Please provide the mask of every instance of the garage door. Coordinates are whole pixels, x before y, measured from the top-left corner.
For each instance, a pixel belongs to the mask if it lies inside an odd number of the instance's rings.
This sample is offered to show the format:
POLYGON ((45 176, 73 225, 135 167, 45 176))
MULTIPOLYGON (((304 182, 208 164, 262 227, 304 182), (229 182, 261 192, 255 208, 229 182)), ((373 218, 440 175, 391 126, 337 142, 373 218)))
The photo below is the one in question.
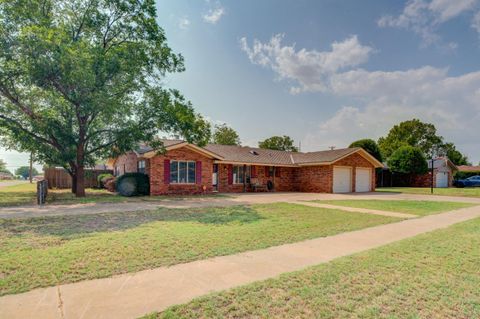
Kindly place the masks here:
POLYGON ((365 168, 356 168, 355 189, 356 192, 367 192, 371 191, 371 169, 365 168))
POLYGON ((444 188, 448 187, 448 173, 446 172, 438 172, 436 175, 436 187, 439 188, 444 188))
POLYGON ((333 172, 333 192, 336 193, 346 193, 351 192, 351 168, 347 167, 334 167, 333 172))

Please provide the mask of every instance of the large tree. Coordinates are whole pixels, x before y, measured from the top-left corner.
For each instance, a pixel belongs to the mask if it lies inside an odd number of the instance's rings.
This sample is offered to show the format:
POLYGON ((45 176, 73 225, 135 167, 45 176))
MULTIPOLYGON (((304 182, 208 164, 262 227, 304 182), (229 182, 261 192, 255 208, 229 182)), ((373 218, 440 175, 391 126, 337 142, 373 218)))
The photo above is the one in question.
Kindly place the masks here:
POLYGON ((377 144, 374 140, 370 139, 362 139, 351 143, 349 147, 351 148, 355 147, 359 147, 362 148, 379 161, 382 162, 383 158, 380 150, 377 144))
POLYGON ((215 144, 226 145, 241 145, 240 138, 238 134, 234 129, 230 127, 225 124, 220 124, 222 125, 216 125, 213 133, 212 136, 211 142, 215 144))
POLYGON ((456 165, 471 165, 471 164, 468 160, 467 156, 466 156, 456 149, 455 145, 452 143, 446 143, 441 146, 441 152, 446 156, 456 165))
POLYGON ((162 144, 156 137, 159 132, 178 134, 190 142, 205 143, 210 127, 194 110, 178 91, 165 89, 161 83, 166 73, 184 71, 182 56, 176 54, 168 47, 164 32, 156 22, 155 0, 0 0, 0 130, 1 142, 8 147, 22 151, 35 153, 37 161, 64 166, 72 177, 72 190, 79 196, 84 196, 84 167, 94 163, 96 159, 122 153, 134 147, 139 141, 144 141, 161 150, 162 144))
MULTIPOLYGON (((30 168, 27 166, 21 166, 15 170, 15 175, 20 176, 24 179, 26 179, 29 177, 30 173, 30 168)), ((32 176, 38 175, 38 170, 37 172, 36 168, 32 167, 32 176)))
POLYGON ((271 137, 259 142, 259 147, 265 149, 280 150, 285 151, 298 152, 298 148, 294 146, 294 140, 288 136, 284 135, 285 136, 275 136, 271 137))
POLYGON ((392 128, 386 137, 381 137, 378 142, 383 157, 388 158, 398 149, 402 146, 408 145, 419 148, 425 155, 430 156, 434 150, 440 148, 443 143, 443 138, 437 135, 436 129, 434 125, 429 123, 424 123, 417 119, 402 122, 392 128))
POLYGON ((11 175, 12 175, 10 171, 8 170, 6 165, 7 165, 5 161, 2 159, 0 159, 0 172, 3 173, 7 173, 11 175))
POLYGON ((390 156, 387 162, 388 166, 391 171, 399 173, 408 174, 423 174, 428 171, 428 167, 427 160, 424 155, 421 149, 417 147, 406 145, 399 148, 390 156))

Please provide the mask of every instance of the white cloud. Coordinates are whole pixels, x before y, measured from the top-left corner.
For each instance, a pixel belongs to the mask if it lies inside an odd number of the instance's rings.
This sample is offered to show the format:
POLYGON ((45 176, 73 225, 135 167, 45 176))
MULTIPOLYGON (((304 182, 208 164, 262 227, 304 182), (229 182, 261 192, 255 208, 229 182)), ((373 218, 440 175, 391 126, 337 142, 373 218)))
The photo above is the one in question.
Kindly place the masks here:
POLYGON ((307 49, 296 50, 295 45, 287 46, 289 45, 282 46, 283 35, 277 34, 271 38, 268 42, 263 43, 255 39, 252 46, 249 45, 245 37, 240 39, 241 49, 245 52, 252 63, 271 68, 277 74, 279 79, 284 79, 296 82, 298 85, 290 88, 292 93, 323 91, 327 90, 328 79, 338 71, 357 66, 367 61, 373 50, 370 46, 361 45, 356 35, 341 42, 334 42, 331 46, 331 51, 305 50, 307 49))
POLYGON ((189 19, 187 18, 189 17, 183 17, 178 20, 178 27, 183 30, 187 30, 191 24, 189 19))
POLYGON ((223 7, 218 3, 217 3, 215 8, 209 9, 209 11, 205 14, 203 16, 203 20, 208 23, 215 24, 224 16, 226 12, 225 11, 224 7, 223 7))
POLYGON ((401 121, 416 118, 435 124, 440 134, 444 136, 447 140, 455 142, 461 151, 465 152, 477 162, 480 157, 480 148, 478 148, 478 136, 476 128, 480 122, 480 71, 468 73, 463 75, 454 77, 448 76, 448 70, 429 67, 424 67, 417 69, 392 72, 356 70, 335 75, 332 79, 331 92, 339 96, 353 98, 353 106, 344 106, 331 117, 319 124, 317 130, 313 131, 306 135, 303 143, 307 149, 325 149, 329 146, 346 147, 354 140, 367 137, 376 139, 381 136, 386 134, 391 127, 401 121))
POLYGON ((474 16, 472 20, 471 26, 474 30, 480 34, 480 11, 478 11, 474 16))
MULTIPOLYGON (((407 29, 412 31, 421 37, 425 46, 441 43, 441 37, 437 34, 437 30, 440 25, 465 13, 473 11, 478 3, 478 0, 415 0, 411 0, 407 2, 402 13, 396 17, 387 15, 380 18, 377 22, 380 27, 390 27, 407 29)), ((448 43, 445 47, 451 49, 456 47, 456 43, 448 43)))

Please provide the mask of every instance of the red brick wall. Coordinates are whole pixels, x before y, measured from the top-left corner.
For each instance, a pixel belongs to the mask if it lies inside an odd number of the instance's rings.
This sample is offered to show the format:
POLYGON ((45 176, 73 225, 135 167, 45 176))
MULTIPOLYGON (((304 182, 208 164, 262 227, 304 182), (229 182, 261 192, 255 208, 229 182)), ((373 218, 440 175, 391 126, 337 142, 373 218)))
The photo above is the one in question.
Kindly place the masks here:
POLYGON ((296 188, 301 192, 331 193, 332 191, 333 171, 331 166, 310 166, 298 168, 295 175, 295 180, 296 188))
MULTIPOLYGON (((413 187, 431 187, 431 172, 421 175, 414 175, 411 177, 411 181, 410 186, 413 187)), ((448 186, 451 187, 453 186, 453 175, 451 171, 449 171, 448 174, 448 186)), ((436 175, 438 171, 436 168, 434 171, 433 183, 433 187, 436 187, 436 175)))
MULTIPOLYGON (((343 159, 337 162, 336 162, 334 166, 350 166, 355 168, 352 171, 352 192, 355 192, 356 169, 356 167, 369 168, 372 170, 371 175, 371 189, 375 191, 375 187, 376 183, 375 180, 376 176, 374 167, 371 163, 358 153, 356 153, 343 159)), ((332 180, 332 189, 333 187, 333 178, 332 180)), ((333 167, 332 170, 333 173, 333 167)))
POLYGON ((176 194, 182 195, 183 194, 192 194, 211 193, 213 190, 212 182, 213 160, 198 153, 185 148, 182 148, 170 151, 165 155, 158 155, 150 159, 150 166, 149 170, 150 180, 150 189, 151 195, 176 194), (176 160, 201 161, 202 163, 202 180, 201 184, 164 184, 164 159, 176 160), (205 191, 203 190, 203 186, 205 186, 205 191))
POLYGON ((137 156, 135 152, 131 151, 118 157, 115 162, 114 165, 114 172, 116 171, 115 168, 119 169, 118 170, 118 176, 125 174, 123 173, 137 172, 137 156))

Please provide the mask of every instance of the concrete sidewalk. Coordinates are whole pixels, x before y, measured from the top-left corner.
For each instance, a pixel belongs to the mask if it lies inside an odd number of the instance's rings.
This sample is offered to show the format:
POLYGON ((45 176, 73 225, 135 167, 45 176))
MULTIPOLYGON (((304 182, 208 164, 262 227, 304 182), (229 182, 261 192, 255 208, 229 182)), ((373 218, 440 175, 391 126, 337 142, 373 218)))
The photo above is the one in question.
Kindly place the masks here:
POLYGON ((378 215, 391 217, 406 218, 416 218, 420 216, 416 215, 405 213, 394 212, 377 210, 373 209, 360 208, 344 206, 328 204, 324 204, 315 202, 301 201, 292 201, 287 203, 289 203, 313 207, 314 207, 339 210, 356 213, 362 213, 378 215))
POLYGON ((480 217, 480 207, 477 206, 425 217, 405 220, 401 222, 378 226, 352 232, 259 250, 187 263, 169 267, 165 267, 107 278, 33 290, 22 294, 0 297, 0 318, 135 318, 154 311, 161 311, 172 305, 188 302, 191 298, 277 276, 283 273, 302 269, 306 267, 330 261, 336 258, 374 248, 430 231, 447 227, 456 223, 480 217))

